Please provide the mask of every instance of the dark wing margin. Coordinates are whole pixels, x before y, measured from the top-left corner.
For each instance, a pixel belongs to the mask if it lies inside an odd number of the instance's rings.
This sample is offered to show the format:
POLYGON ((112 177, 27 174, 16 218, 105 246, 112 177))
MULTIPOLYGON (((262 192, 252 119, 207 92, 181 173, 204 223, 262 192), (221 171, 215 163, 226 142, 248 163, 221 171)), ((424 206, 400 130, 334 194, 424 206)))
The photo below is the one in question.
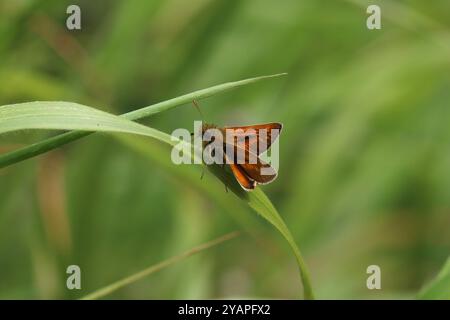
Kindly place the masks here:
POLYGON ((253 180, 259 184, 266 184, 272 182, 277 177, 277 173, 274 168, 273 168, 268 164, 259 159, 257 164, 239 164, 242 170, 253 180))

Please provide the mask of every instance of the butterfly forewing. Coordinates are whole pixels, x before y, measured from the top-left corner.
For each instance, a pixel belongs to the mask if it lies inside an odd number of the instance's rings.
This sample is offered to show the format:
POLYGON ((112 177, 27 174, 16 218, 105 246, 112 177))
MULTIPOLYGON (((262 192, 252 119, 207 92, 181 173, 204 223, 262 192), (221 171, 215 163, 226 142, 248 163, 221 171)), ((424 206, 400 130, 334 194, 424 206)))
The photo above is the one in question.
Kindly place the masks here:
POLYGON ((282 123, 268 123, 258 125, 234 127, 224 127, 223 129, 225 142, 234 145, 238 145, 240 146, 245 145, 245 149, 259 155, 269 149, 271 145, 278 137, 281 131, 282 127, 282 123))

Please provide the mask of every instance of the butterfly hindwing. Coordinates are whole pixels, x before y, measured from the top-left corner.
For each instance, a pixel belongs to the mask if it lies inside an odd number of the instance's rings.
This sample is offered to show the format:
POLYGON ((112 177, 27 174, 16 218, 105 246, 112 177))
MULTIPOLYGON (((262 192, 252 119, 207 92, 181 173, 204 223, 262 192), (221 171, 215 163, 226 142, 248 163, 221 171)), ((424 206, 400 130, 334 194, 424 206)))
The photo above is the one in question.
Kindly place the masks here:
MULTIPOLYGON (((259 158, 259 157, 247 150, 244 150, 237 146, 234 146, 234 160, 230 162, 231 156, 226 154, 227 147, 231 149, 233 146, 224 143, 224 148, 225 160, 229 159, 228 160, 228 164, 238 167, 239 173, 243 173, 249 178, 259 184, 266 184, 274 180, 277 176, 277 172, 270 165, 259 158), (237 155, 240 151, 245 154, 245 158, 243 161, 239 161, 237 155)), ((240 181, 236 175, 234 170, 233 173, 240 183, 240 181)))

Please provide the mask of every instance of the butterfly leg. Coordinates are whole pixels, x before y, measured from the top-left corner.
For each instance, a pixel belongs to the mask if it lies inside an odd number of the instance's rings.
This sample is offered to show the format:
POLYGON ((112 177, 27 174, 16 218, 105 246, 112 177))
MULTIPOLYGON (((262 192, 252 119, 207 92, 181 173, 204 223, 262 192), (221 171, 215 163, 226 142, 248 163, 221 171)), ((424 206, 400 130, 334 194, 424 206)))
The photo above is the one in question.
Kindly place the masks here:
MULTIPOLYGON (((224 171, 225 169, 225 164, 226 164, 224 160, 224 163, 221 164, 221 167, 224 171)), ((225 190, 228 194, 228 188, 226 184, 224 183, 225 190)))
POLYGON ((200 180, 202 180, 204 176, 204 170, 205 170, 203 166, 202 165, 202 170, 200 180))

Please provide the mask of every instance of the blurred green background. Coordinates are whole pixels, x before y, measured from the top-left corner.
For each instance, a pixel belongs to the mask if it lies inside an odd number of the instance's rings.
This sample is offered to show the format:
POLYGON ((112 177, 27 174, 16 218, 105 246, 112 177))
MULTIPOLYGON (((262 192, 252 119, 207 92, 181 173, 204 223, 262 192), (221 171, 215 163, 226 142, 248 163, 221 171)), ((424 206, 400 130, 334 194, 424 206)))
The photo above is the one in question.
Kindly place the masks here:
MULTIPOLYGON (((450 253, 450 32, 450 3, 446 1, 359 1, 307 0, 276 1, 264 0, 242 1, 171 0, 167 1, 63 1, 1 0, 0 5, 0 105, 35 100, 57 100, 74 101, 119 114, 212 85, 271 73, 288 72, 286 77, 259 82, 199 102, 206 119, 219 125, 239 125, 280 120, 285 125, 280 141, 280 169, 277 181, 263 188, 285 220, 306 258, 317 297, 347 299, 413 298, 422 287, 434 277, 450 253), (82 31, 66 30, 66 7, 78 3, 82 13, 82 31), (367 5, 375 3, 382 7, 382 30, 366 29, 367 5), (366 268, 373 263, 382 267, 382 290, 368 290, 366 268)), ((128 136, 117 139, 109 135, 95 134, 33 159, 0 170, 0 298, 76 298, 229 231, 247 229, 254 231, 175 265, 108 296, 112 298, 297 298, 302 294, 295 261, 286 244, 269 225, 235 198, 209 173, 200 181, 201 167, 171 165, 169 149, 152 140, 128 136), (68 291, 65 285, 68 264, 78 264, 82 271, 82 290, 68 291)), ((189 104, 151 117, 142 122, 168 133, 179 127, 191 128, 199 113, 189 104)), ((29 131, 0 136, 0 152, 6 152, 57 133, 46 131, 29 131)))

